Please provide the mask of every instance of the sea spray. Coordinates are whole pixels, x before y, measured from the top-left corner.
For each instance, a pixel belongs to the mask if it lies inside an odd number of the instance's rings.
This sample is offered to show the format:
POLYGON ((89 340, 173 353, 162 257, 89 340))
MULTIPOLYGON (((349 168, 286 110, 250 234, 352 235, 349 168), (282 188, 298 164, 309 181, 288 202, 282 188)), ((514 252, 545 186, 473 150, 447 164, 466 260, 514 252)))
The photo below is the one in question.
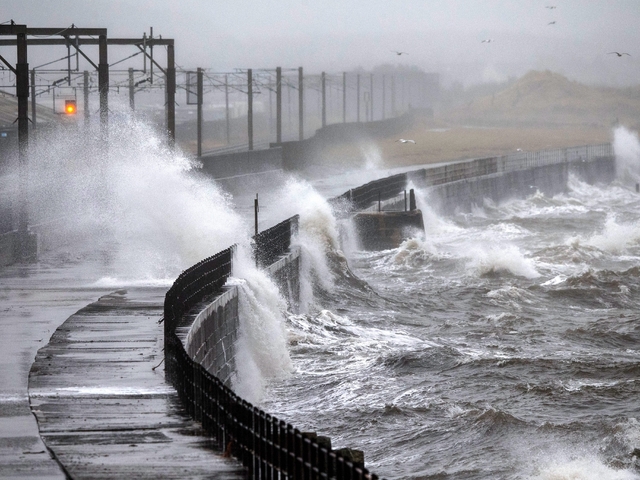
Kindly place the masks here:
POLYGON ((616 173, 619 180, 626 184, 634 184, 640 182, 640 142, 636 133, 629 130, 622 126, 615 128, 613 134, 614 136, 613 145, 616 161, 616 173))
POLYGON ((147 279, 152 282, 162 279, 173 279, 183 270, 203 259, 235 243, 246 241, 246 229, 240 217, 233 210, 229 199, 211 180, 198 175, 196 163, 176 149, 169 149, 150 126, 131 117, 119 115, 110 125, 107 150, 102 145, 98 131, 66 127, 49 132, 41 131, 30 153, 30 216, 45 244, 52 249, 65 250, 79 256, 105 252, 113 276, 125 283, 147 279))
POLYGON ((304 314, 314 303, 314 288, 319 288, 329 292, 333 290, 335 279, 329 261, 330 257, 343 258, 339 241, 338 224, 329 204, 308 182, 291 178, 285 184, 282 195, 276 209, 280 215, 299 215, 299 231, 293 243, 301 248, 300 309, 304 314))
POLYGON ((637 246, 640 239, 640 225, 635 223, 627 224, 622 224, 617 222, 614 216, 609 215, 606 220, 602 232, 592 235, 585 243, 604 251, 616 254, 625 253, 630 245, 637 246))
POLYGON ((284 377, 291 371, 292 367, 287 346, 287 334, 284 320, 284 316, 287 306, 277 287, 264 271, 257 269, 248 252, 243 248, 239 248, 234 259, 234 278, 230 279, 229 284, 236 284, 239 292, 239 316, 240 322, 238 339, 236 345, 236 374, 233 381, 234 392, 252 403, 257 403, 261 400, 266 382, 271 379, 279 379, 284 377))
MULTIPOLYGON (((365 170, 379 170, 383 166, 383 162, 381 150, 376 144, 372 142, 362 143, 359 145, 360 151, 364 159, 364 166, 365 170)), ((379 172, 381 173, 380 177, 384 176, 383 172, 379 172)))

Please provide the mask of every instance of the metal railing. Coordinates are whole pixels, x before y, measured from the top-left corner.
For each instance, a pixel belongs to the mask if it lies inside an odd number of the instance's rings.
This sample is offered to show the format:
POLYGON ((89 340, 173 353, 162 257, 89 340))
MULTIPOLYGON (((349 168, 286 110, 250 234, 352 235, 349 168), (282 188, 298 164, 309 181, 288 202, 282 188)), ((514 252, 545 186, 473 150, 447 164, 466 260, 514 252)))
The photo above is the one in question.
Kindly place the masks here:
POLYGON ((299 216, 296 215, 264 231, 260 232, 253 237, 254 245, 254 255, 259 266, 264 268, 272 264, 276 261, 289 250, 292 238, 298 231, 298 226, 299 216))
MULTIPOLYGON (((201 365, 190 358, 177 334, 180 329, 189 329, 191 319, 203 305, 222 293, 225 282, 232 273, 234 247, 230 247, 188 269, 179 276, 165 297, 165 357, 167 376, 176 389, 182 402, 190 415, 202 424, 203 429, 216 439, 219 446, 242 462, 248 470, 250 478, 271 479, 378 479, 362 465, 351 461, 314 436, 302 432, 291 425, 268 414, 235 394, 221 379, 210 373, 201 365)), ((295 216, 257 235, 255 239, 256 257, 261 263, 273 260, 287 252, 297 228, 298 217, 295 216)))
POLYGON ((518 152, 504 156, 483 158, 457 162, 403 173, 370 182, 362 186, 350 190, 341 195, 330 200, 331 205, 336 205, 348 203, 350 211, 364 210, 371 207, 374 203, 397 199, 408 187, 409 181, 418 185, 433 186, 488 175, 540 167, 553 164, 593 161, 598 158, 614 156, 613 148, 610 143, 545 150, 531 152, 518 152))

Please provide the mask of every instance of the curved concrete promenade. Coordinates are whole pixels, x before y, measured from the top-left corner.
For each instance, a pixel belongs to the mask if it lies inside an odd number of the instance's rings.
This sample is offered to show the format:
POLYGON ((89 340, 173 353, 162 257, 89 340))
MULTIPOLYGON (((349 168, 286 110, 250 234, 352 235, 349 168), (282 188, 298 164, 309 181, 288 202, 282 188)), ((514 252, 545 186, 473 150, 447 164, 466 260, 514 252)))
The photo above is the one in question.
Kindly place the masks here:
POLYGON ((232 459, 223 458, 211 451, 211 440, 200 434, 198 425, 182 410, 175 390, 165 382, 162 362, 163 329, 158 322, 162 316, 165 288, 139 288, 116 291, 81 309, 56 330, 49 344, 39 351, 29 376, 29 392, 32 410, 37 418, 42 439, 70 478, 205 478, 236 479, 244 478, 244 470, 232 459))

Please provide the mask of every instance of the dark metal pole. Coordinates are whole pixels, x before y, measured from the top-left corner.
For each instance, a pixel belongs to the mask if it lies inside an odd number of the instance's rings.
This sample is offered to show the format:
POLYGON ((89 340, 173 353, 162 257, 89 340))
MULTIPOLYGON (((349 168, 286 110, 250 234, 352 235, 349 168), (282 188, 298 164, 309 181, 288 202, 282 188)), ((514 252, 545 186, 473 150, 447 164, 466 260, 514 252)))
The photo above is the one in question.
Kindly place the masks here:
POLYGON ((130 109, 135 112, 135 103, 134 96, 135 92, 134 87, 134 71, 133 67, 128 69, 129 81, 129 97, 130 109))
POLYGON ((226 118, 226 143, 230 145, 230 121, 229 100, 228 77, 225 73, 225 96, 226 118))
POLYGON ((256 194, 256 197, 254 201, 254 227, 255 235, 258 235, 259 231, 258 224, 259 202, 258 198, 258 194, 256 194))
POLYGON ((88 126, 89 122, 90 115, 89 102, 89 72, 85 70, 83 73, 84 87, 83 85, 84 95, 83 107, 84 109, 84 118, 85 126, 88 126))
MULTIPOLYGON (((151 43, 150 46, 150 84, 153 85, 153 78, 154 76, 153 71, 154 67, 153 52, 153 43, 151 43)), ((150 27, 150 40, 153 40, 153 27, 150 27)))
POLYGON ((18 229, 19 255, 21 261, 27 260, 29 255, 28 246, 28 209, 27 205, 28 195, 28 148, 29 140, 28 136, 29 132, 28 121, 29 81, 29 69, 27 59, 27 37, 26 33, 17 33, 17 40, 16 86, 16 93, 18 100, 18 145, 19 167, 19 196, 18 229))
POLYGON ((326 76, 325 72, 321 72, 321 81, 322 103, 322 111, 321 115, 322 127, 326 127, 326 76))
POLYGON ((253 151, 253 90, 252 69, 248 69, 247 73, 248 91, 248 109, 247 113, 248 121, 248 149, 253 151))
POLYGON ((343 123, 346 123, 347 107, 347 98, 346 77, 346 72, 343 72, 343 102, 343 123))
POLYGON ((202 113, 203 99, 203 70, 199 67, 197 70, 197 136, 197 156, 200 157, 202 156, 202 127, 203 117, 202 113))
POLYGON ((282 140, 282 71, 281 67, 277 67, 276 72, 276 142, 281 144, 282 140))
POLYGON ((31 114, 32 127, 34 131, 37 127, 36 99, 35 78, 35 69, 31 69, 31 79, 30 83, 31 87, 31 104, 32 116, 31 114))
POLYGON ((374 76, 372 72, 370 75, 370 111, 371 115, 370 120, 373 121, 374 119, 374 76))
POLYGON ((383 74, 382 77, 382 120, 385 120, 386 116, 385 107, 386 109, 386 89, 385 74, 383 74))
POLYGON ((356 119, 359 124, 360 120, 360 74, 357 74, 357 90, 356 88, 357 98, 356 106, 357 112, 356 119))
POLYGON ((101 131, 104 139, 106 142, 108 135, 108 99, 109 77, 108 52, 107 38, 106 35, 100 35, 99 40, 99 55, 98 76, 100 104, 100 111, 101 131))
POLYGON ((71 58, 70 49, 71 47, 67 38, 67 80, 68 86, 71 86, 71 58))
POLYGON ((167 115, 167 126, 169 145, 172 149, 175 145, 175 106, 176 84, 175 53, 174 44, 170 43, 167 47, 166 91, 167 103, 166 111, 167 115))
POLYGON ((391 113, 392 117, 396 117, 396 96, 395 77, 395 73, 391 78, 391 113))
POLYGON ((301 142, 304 138, 304 105, 303 82, 303 67, 299 67, 298 72, 298 82, 299 104, 299 139, 301 142))

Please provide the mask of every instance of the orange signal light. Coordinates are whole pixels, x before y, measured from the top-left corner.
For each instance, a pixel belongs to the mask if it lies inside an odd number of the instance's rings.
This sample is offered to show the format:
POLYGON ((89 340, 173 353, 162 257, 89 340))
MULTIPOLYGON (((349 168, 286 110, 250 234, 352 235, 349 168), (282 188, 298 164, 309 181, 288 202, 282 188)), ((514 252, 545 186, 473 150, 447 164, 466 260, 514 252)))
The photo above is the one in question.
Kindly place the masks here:
POLYGON ((77 113, 77 109, 76 100, 65 100, 65 113, 69 115, 73 115, 77 113))

